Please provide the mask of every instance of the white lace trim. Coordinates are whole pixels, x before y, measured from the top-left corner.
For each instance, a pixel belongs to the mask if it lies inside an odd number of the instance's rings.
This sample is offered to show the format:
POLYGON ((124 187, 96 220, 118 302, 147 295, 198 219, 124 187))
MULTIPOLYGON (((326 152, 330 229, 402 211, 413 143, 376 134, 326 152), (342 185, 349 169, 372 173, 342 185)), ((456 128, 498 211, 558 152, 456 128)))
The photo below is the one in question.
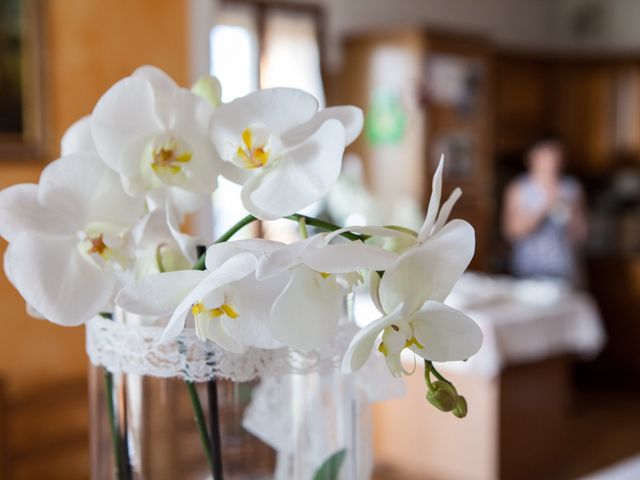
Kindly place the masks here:
POLYGON ((163 344, 158 343, 164 328, 155 326, 127 325, 96 316, 86 324, 86 348, 90 361, 95 365, 104 367, 114 373, 124 373, 168 378, 175 377, 190 381, 201 382, 217 378, 224 378, 236 381, 249 381, 259 377, 296 373, 301 374, 314 372, 327 373, 338 368, 342 357, 357 328, 354 324, 342 325, 333 341, 321 349, 307 352, 285 348, 272 350, 252 349, 241 355, 227 352, 211 342, 205 342, 196 337, 194 328, 186 328, 181 335, 171 342, 163 344))

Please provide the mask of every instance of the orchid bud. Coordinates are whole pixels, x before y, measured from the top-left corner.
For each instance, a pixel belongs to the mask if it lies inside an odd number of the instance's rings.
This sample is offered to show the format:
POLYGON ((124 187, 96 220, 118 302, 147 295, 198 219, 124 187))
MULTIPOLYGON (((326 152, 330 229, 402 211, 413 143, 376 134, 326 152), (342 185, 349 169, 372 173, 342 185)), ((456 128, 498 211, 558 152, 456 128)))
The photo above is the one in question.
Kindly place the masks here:
POLYGON ((192 92, 208 101, 212 106, 217 108, 221 103, 221 86, 218 79, 210 75, 205 75, 197 80, 194 84, 191 89, 192 92))
POLYGON ((427 393, 426 398, 431 404, 440 410, 445 412, 449 412, 455 409, 458 404, 458 395, 456 389, 449 383, 442 381, 435 381, 429 389, 427 393))
POLYGON ((467 408, 467 404, 466 400, 463 396, 459 395, 457 400, 456 407, 453 409, 452 414, 458 418, 464 418, 467 414, 468 409, 467 408))

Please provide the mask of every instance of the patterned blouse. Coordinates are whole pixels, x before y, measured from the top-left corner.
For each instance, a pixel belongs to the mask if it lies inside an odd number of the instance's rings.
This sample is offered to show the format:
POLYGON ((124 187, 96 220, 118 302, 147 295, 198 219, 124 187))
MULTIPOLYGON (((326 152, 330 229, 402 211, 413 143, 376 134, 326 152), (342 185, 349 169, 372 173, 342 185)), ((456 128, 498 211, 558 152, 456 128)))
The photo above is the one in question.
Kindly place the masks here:
MULTIPOLYGON (((570 177, 565 177, 560 180, 560 188, 559 199, 552 210, 536 229, 526 237, 516 241, 513 246, 511 262, 512 274, 523 277, 549 277, 563 279, 573 283, 580 283, 580 276, 576 249, 569 237, 568 229, 571 213, 580 195, 580 187, 577 181, 570 177)), ((533 212, 541 210, 546 201, 546 192, 525 174, 516 180, 524 198, 525 207, 533 212)))

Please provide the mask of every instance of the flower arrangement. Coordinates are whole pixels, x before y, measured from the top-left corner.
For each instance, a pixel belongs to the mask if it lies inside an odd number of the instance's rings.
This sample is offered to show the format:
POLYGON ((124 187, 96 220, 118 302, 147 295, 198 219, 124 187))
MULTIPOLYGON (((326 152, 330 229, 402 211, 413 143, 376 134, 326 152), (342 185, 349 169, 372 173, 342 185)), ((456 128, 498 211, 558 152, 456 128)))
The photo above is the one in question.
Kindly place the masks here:
MULTIPOLYGON (((377 347, 394 377, 413 373, 404 366, 400 356, 405 349, 424 360, 428 401, 438 408, 464 418, 467 408, 465 400, 431 363, 465 360, 477 352, 483 339, 479 327, 463 313, 445 305, 445 299, 470 262, 474 252, 474 230, 465 220, 447 220, 461 192, 457 188, 441 206, 443 162, 437 167, 425 222, 418 233, 399 226, 339 226, 297 212, 325 197, 339 176, 344 148, 356 139, 363 127, 363 113, 354 106, 320 109, 313 95, 290 88, 263 89, 223 105, 218 80, 205 76, 190 89, 181 88, 161 70, 146 65, 112 86, 98 102, 91 114, 72 125, 62 138, 61 157, 45 167, 38 184, 14 185, 0 192, 0 234, 10 243, 4 257, 5 274, 26 301, 29 314, 65 326, 79 326, 99 315, 110 318, 116 306, 130 313, 156 318, 163 329, 161 343, 174 341, 185 329, 193 329, 197 337, 237 356, 255 349, 293 349, 306 352, 321 348, 335 338, 346 296, 367 277, 371 297, 381 317, 357 332, 343 355, 342 370, 346 375, 360 369, 377 347), (249 214, 198 256, 199 240, 181 231, 180 226, 186 215, 196 212, 212 197, 219 175, 242 186, 241 201, 249 214), (233 240, 234 234, 253 221, 282 219, 298 222, 301 240, 288 244, 261 239, 233 240), (307 227, 314 227, 319 233, 308 235, 307 227)), ((197 415, 205 444, 210 439, 201 412, 197 415)), ((199 411, 197 394, 193 406, 199 411)))

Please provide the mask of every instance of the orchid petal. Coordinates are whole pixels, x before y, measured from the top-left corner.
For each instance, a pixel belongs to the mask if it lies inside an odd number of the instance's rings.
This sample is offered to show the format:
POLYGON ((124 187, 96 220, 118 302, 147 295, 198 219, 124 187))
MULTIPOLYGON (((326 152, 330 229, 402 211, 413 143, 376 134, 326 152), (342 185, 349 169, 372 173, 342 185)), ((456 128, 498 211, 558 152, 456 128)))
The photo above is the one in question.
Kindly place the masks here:
POLYGON ((300 263, 300 257, 304 251, 312 245, 321 242, 321 237, 317 235, 300 241, 285 245, 266 253, 260 258, 256 272, 256 277, 260 280, 266 279, 278 274, 300 263))
POLYGON ((268 254, 284 245, 280 242, 262 239, 245 239, 219 243, 212 245, 207 249, 205 262, 207 270, 212 271, 216 269, 232 256, 242 253, 251 253, 256 257, 260 257, 268 254))
POLYGON ((418 234, 418 241, 423 242, 430 234, 438 213, 440 206, 442 187, 442 180, 444 165, 444 155, 442 155, 432 181, 432 190, 430 199, 425 220, 418 234))
POLYGON ((277 165, 267 172, 253 177, 245 183, 242 192, 242 200, 245 207, 249 212, 264 220, 273 220, 296 212, 310 205, 326 194, 334 184, 340 172, 344 144, 343 140, 344 128, 340 122, 332 119, 325 122, 315 133, 302 143, 291 148, 284 152, 277 165))
POLYGON ((205 319, 201 321, 196 319, 196 324, 199 336, 207 339, 215 343, 223 349, 232 353, 241 354, 246 352, 247 348, 246 346, 239 342, 226 331, 225 326, 225 319, 221 318, 215 319, 205 319))
POLYGON ((381 278, 377 271, 371 271, 369 275, 369 289, 370 297, 375 306, 381 314, 385 315, 380 299, 379 290, 381 278))
POLYGON ((109 272, 102 271, 81 255, 77 247, 77 239, 73 236, 58 236, 44 235, 33 232, 25 232, 18 236, 9 246, 6 253, 8 266, 13 284, 28 303, 50 321, 63 326, 74 326, 82 324, 106 308, 112 296, 116 278, 109 272))
POLYGON ((462 191, 460 188, 456 188, 451 194, 447 201, 443 204, 441 208, 435 223, 432 230, 432 235, 438 232, 446 223, 449 217, 451 212, 457 201, 462 195, 462 191))
POLYGON ((367 245, 359 241, 344 243, 332 245, 327 245, 321 248, 307 248, 301 255, 302 262, 309 267, 316 271, 335 274, 352 272, 362 269, 385 270, 395 261, 398 255, 394 253, 375 246, 367 245))
POLYGON ((169 101, 168 109, 171 113, 171 118, 168 126, 173 134, 184 141, 192 155, 187 174, 186 180, 179 187, 192 192, 205 193, 212 193, 216 187, 220 160, 214 147, 207 135, 208 126, 213 110, 211 106, 207 104, 205 100, 184 89, 179 89, 174 91, 169 101))
POLYGON ((41 176, 38 191, 38 199, 41 204, 73 216, 83 228, 89 222, 107 222, 122 226, 128 226, 136 222, 143 212, 143 201, 132 197, 126 194, 117 175, 101 162, 97 154, 89 152, 84 152, 66 156, 54 161, 45 168, 41 176))
POLYGON ((134 149, 127 148, 132 141, 146 143, 146 139, 150 140, 155 133, 163 131, 163 126, 156 114, 156 99, 151 81, 144 78, 138 77, 129 77, 119 81, 108 90, 99 100, 94 109, 91 121, 91 128, 96 147, 101 157, 111 168, 129 177, 133 177, 139 174, 141 151, 139 147, 134 149))
POLYGON ((146 65, 139 67, 132 73, 131 77, 145 79, 152 85, 154 91, 158 94, 170 96, 174 90, 180 88, 172 78, 162 70, 152 65, 146 65))
POLYGON ((197 245, 201 243, 200 239, 198 238, 182 232, 179 225, 178 216, 172 208, 168 207, 166 210, 166 223, 171 235, 179 247, 181 252, 188 261, 192 263, 195 263, 197 259, 197 245))
POLYGON ((281 135, 287 131, 311 119, 317 111, 318 105, 317 100, 311 95, 300 90, 288 88, 274 88, 257 91, 222 105, 215 111, 211 125, 211 137, 222 159, 229 160, 235 155, 237 146, 241 144, 241 135, 243 130, 256 124, 267 127, 272 134, 281 135))
POLYGON ((415 337, 422 348, 415 346, 411 348, 420 356, 428 360, 440 362, 465 360, 478 352, 482 344, 483 336, 481 329, 473 320, 461 312, 438 302, 428 301, 420 310, 411 317, 411 323, 415 337))
POLYGON ((410 250, 401 255, 394 265, 387 269, 380 285, 380 300, 385 311, 393 310, 399 303, 404 302, 408 312, 418 310, 427 299, 444 301, 457 281, 468 266, 473 256, 475 245, 474 229, 467 222, 460 220, 453 220, 419 247, 410 250))
POLYGON ((222 320, 226 332, 242 344, 257 348, 270 349, 279 348, 283 346, 271 333, 269 327, 269 311, 278 296, 283 290, 289 277, 288 272, 271 278, 267 281, 257 281, 253 275, 249 275, 244 278, 225 287, 226 301, 236 308, 239 317, 233 319, 226 317, 222 320))
POLYGON ((168 316, 180 303, 201 281, 208 276, 207 272, 192 270, 183 270, 150 275, 130 283, 123 288, 116 297, 116 303, 126 311, 133 314, 154 317, 168 316))
POLYGON ((370 323, 357 332, 353 338, 342 360, 342 369, 343 373, 352 373, 360 369, 368 359, 371 353, 376 340, 382 331, 399 320, 401 311, 404 307, 400 304, 392 314, 380 318, 370 323))
POLYGON ((61 156, 86 151, 96 152, 96 147, 91 132, 91 115, 86 115, 72 124, 63 135, 61 142, 61 156))
POLYGON ((297 143, 303 140, 315 132, 326 120, 335 119, 341 122, 345 129, 345 145, 351 144, 358 136, 362 131, 364 120, 363 112, 360 108, 352 106, 337 106, 323 109, 316 113, 312 119, 305 123, 287 132, 282 141, 289 143, 297 143))
POLYGON ((288 284, 271 309, 270 329, 273 337, 289 347, 305 350, 309 350, 320 347, 332 338, 335 333, 342 310, 344 299, 344 294, 335 283, 334 279, 330 277, 324 278, 318 273, 303 266, 294 269, 288 284))
POLYGON ((229 259, 217 269, 208 275, 179 303, 171 317, 162 335, 161 342, 163 342, 178 335, 183 329, 188 314, 193 304, 212 292, 230 283, 241 279, 246 276, 254 270, 256 261, 254 257, 250 254, 239 254, 229 259))
POLYGON ((34 184, 18 184, 0 191, 0 235, 10 242, 26 231, 35 231, 43 233, 60 234, 71 232, 80 227, 67 216, 57 211, 45 208, 38 202, 38 186, 34 184))

